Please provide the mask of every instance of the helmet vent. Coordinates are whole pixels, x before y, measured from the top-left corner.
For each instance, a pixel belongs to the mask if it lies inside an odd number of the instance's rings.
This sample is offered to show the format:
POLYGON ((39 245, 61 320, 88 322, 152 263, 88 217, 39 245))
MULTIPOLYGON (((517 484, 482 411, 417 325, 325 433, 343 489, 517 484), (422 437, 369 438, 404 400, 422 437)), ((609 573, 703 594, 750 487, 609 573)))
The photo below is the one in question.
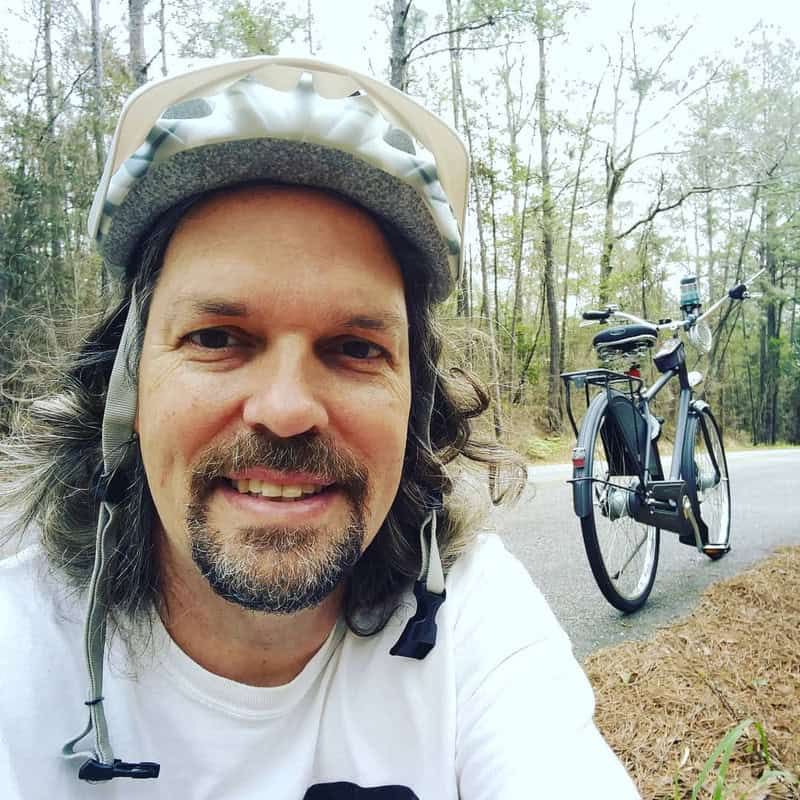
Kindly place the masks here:
POLYGON ((170 107, 163 112, 162 119, 197 119, 209 116, 213 113, 212 105, 202 98, 193 98, 181 102, 170 107))
POLYGON ((396 149, 416 156, 416 150, 412 139, 406 132, 396 128, 389 128, 383 136, 384 141, 396 149))

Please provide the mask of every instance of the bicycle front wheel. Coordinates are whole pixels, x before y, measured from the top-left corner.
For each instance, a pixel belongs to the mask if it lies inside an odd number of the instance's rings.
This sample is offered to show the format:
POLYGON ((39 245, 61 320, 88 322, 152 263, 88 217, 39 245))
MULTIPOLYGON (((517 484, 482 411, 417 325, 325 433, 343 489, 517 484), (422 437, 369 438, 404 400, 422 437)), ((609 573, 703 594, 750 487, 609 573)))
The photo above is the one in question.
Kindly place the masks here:
POLYGON ((589 514, 581 518, 584 545, 593 574, 600 590, 611 605, 626 613, 636 611, 645 603, 652 589, 657 569, 660 544, 660 530, 636 521, 627 512, 628 499, 638 483, 638 476, 630 474, 632 457, 625 451, 625 443, 612 416, 606 408, 600 415, 588 437, 586 451, 587 456, 586 473, 592 477, 592 506, 589 514))
POLYGON ((731 505, 729 475, 721 433, 713 415, 707 406, 702 405, 691 414, 687 422, 686 436, 682 457, 682 476, 686 482, 695 515, 705 526, 701 525, 701 537, 704 553, 713 560, 721 558, 730 548, 731 505))

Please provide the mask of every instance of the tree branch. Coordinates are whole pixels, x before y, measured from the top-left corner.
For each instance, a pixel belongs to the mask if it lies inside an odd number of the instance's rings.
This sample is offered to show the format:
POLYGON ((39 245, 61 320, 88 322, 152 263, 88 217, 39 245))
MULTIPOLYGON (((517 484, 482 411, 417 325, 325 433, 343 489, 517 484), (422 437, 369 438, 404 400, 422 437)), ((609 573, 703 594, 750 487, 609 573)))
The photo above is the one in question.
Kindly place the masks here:
POLYGON ((494 26, 500 17, 496 18, 490 15, 483 21, 479 23, 470 23, 459 26, 455 28, 437 32, 422 39, 411 47, 404 56, 404 61, 408 62, 412 53, 417 49, 428 42, 439 37, 451 35, 468 31, 478 30, 488 26, 494 26))
POLYGON ((87 68, 80 72, 71 85, 68 91, 62 99, 59 110, 53 114, 51 118, 48 120, 44 130, 38 140, 40 144, 43 140, 45 135, 50 131, 56 120, 63 112, 67 102, 73 92, 86 74, 92 69, 91 63, 87 68))
POLYGON ((661 197, 664 177, 662 173, 659 187, 658 198, 655 205, 651 207, 647 215, 639 220, 623 231, 613 237, 617 241, 622 239, 641 226, 650 222, 660 213, 674 209, 682 205, 688 197, 698 194, 707 194, 718 191, 726 191, 741 188, 759 187, 764 184, 758 181, 724 186, 702 186, 694 187, 683 193, 674 201, 665 205, 661 206, 661 197))
POLYGON ((686 150, 682 151, 668 151, 656 151, 638 156, 630 160, 629 167, 642 160, 653 157, 659 156, 663 157, 664 156, 674 157, 687 155, 689 151, 686 150))
POLYGON ((713 72, 706 81, 678 99, 660 118, 652 123, 642 130, 640 135, 642 136, 660 125, 671 115, 673 111, 695 95, 709 86, 715 79, 719 72, 721 66, 721 62, 715 68, 713 72))
MULTIPOLYGON (((407 59, 406 63, 410 64, 428 57, 442 53, 455 52, 485 51, 494 49, 499 46, 495 44, 489 44, 485 45, 447 47, 429 51, 407 59)), ((528 43, 524 41, 512 42, 512 44, 524 45, 528 43)))
POLYGON ((145 65, 144 69, 146 74, 150 67, 154 62, 159 55, 161 54, 162 50, 160 47, 157 52, 153 56, 145 65))

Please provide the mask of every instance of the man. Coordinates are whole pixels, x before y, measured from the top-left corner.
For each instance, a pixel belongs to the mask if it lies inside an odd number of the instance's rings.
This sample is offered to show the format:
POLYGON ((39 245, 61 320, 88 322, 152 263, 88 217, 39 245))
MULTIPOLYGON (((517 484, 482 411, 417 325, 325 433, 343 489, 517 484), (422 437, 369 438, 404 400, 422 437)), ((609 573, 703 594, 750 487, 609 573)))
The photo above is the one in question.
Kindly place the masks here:
POLYGON ((207 68, 145 86, 124 107, 90 219, 90 229, 119 284, 121 301, 89 335, 61 378, 59 391, 33 404, 17 439, 5 444, 5 506, 17 510, 19 530, 36 521, 41 540, 0 566, 4 690, 0 704, 0 781, 4 797, 84 797, 80 779, 105 783, 106 797, 277 798, 421 798, 636 797, 631 781, 592 724, 592 693, 551 613, 523 570, 494 537, 477 535, 467 516, 473 503, 445 464, 487 463, 517 491, 524 474, 506 452, 473 441, 469 419, 487 408, 486 395, 466 379, 456 386, 436 368, 441 345, 430 315, 458 279, 466 198, 467 155, 457 136, 411 99, 367 77, 313 61, 261 57, 207 68))

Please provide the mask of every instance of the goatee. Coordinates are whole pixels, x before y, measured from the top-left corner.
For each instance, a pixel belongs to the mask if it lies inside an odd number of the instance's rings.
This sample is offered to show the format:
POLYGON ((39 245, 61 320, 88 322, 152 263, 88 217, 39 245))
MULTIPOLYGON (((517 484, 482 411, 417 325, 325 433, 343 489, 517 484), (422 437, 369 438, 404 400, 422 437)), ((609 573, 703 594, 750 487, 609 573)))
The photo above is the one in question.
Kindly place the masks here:
POLYGON ((348 578, 362 552, 366 535, 365 512, 368 496, 367 471, 351 456, 317 435, 309 434, 282 440, 265 433, 245 432, 232 441, 206 450, 192 472, 190 483, 190 500, 187 510, 187 527, 194 562, 213 590, 221 597, 244 608, 262 612, 288 614, 316 606, 348 578), (208 500, 226 476, 255 467, 314 475, 343 494, 350 507, 349 519, 341 528, 333 530, 312 527, 250 527, 222 530, 209 524, 208 500))

